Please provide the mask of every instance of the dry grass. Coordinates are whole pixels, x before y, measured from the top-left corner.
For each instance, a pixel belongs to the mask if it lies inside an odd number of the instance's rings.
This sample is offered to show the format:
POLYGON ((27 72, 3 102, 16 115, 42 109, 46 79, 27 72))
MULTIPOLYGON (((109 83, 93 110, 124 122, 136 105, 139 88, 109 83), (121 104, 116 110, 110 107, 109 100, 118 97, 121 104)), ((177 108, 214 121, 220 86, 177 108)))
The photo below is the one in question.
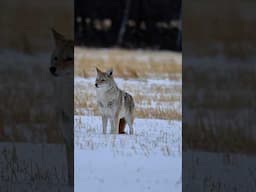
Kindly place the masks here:
POLYGON ((148 125, 142 125, 136 129, 136 134, 131 137, 127 140, 127 137, 118 137, 114 135, 104 135, 100 133, 102 133, 101 124, 94 124, 95 122, 100 120, 100 118, 92 116, 83 117, 79 116, 74 119, 76 129, 75 130, 75 138, 76 136, 75 144, 79 149, 83 149, 95 151, 106 147, 111 149, 112 152, 116 155, 121 155, 126 154, 130 156, 141 154, 146 156, 155 155, 154 152, 158 149, 165 156, 169 156, 181 151, 181 146, 176 145, 181 143, 180 133, 170 132, 170 127, 165 125, 161 128, 157 126, 153 123, 153 125, 149 123, 149 124, 144 120, 137 120, 141 122, 137 124, 139 124, 144 121, 148 125))
POLYGON ((183 122, 188 122, 183 124, 183 150, 192 149, 198 149, 210 151, 249 153, 255 153, 256 140, 255 123, 255 109, 256 105, 255 100, 256 96, 255 91, 255 68, 251 65, 247 65, 243 63, 239 65, 222 64, 221 71, 213 65, 220 65, 219 60, 213 61, 209 64, 204 62, 198 64, 210 65, 207 67, 203 68, 199 71, 196 64, 189 69, 191 76, 186 76, 185 81, 190 83, 185 85, 184 98, 183 122), (215 71, 214 74, 210 72, 215 71))
POLYGON ((38 192, 41 191, 45 191, 45 186, 52 187, 60 188, 59 185, 65 191, 64 189, 67 188, 68 180, 66 172, 67 168, 66 167, 64 151, 62 145, 36 145, 29 143, 1 143, 0 148, 0 162, 1 160, 0 168, 4 173, 2 176, 1 186, 1 190, 7 191, 11 189, 18 191, 22 190, 23 191, 30 191, 32 187, 36 186, 38 192), (44 158, 48 155, 54 155, 49 158, 49 156, 45 162, 44 158), (52 157, 57 154, 59 155, 59 159, 52 157), (60 159, 62 155, 63 159, 60 159))
POLYGON ((155 108, 149 107, 151 108, 142 109, 140 108, 136 110, 135 114, 136 114, 135 116, 139 118, 145 118, 160 119, 173 120, 177 120, 181 121, 182 119, 182 114, 176 109, 167 109, 155 108))
POLYGON ((46 54, 44 59, 38 56, 32 56, 24 55, 21 59, 14 51, 12 55, 0 57, 0 61, 5 63, 5 65, 0 67, 0 79, 2 83, 0 90, 0 98, 1 102, 0 111, 0 131, 4 133, 5 137, 1 138, 1 141, 7 141, 24 142, 26 141, 38 143, 46 142, 53 143, 62 143, 63 141, 58 132, 56 121, 56 107, 55 109, 56 102, 54 88, 54 80, 51 76, 48 70, 48 65, 44 63, 48 58, 46 54))
POLYGON ((2 83, 0 90, 0 94, 1 103, 0 110, 0 132, 7 131, 6 135, 1 140, 25 141, 34 142, 49 142, 56 143, 63 142, 56 128, 56 116, 54 107, 56 102, 54 98, 54 81, 49 73, 49 67, 50 57, 47 53, 53 49, 53 41, 50 29, 52 27, 71 38, 73 37, 73 19, 74 10, 72 1, 66 1, 58 0, 54 1, 48 0, 42 2, 30 0, 21 1, 15 0, 9 1, 0 1, 0 10, 2 14, 0 21, 1 31, 0 30, 1 52, 0 59, 1 63, 0 70, 0 79, 2 83))
POLYGON ((75 47, 75 75, 83 77, 95 77, 95 68, 96 66, 104 70, 111 68, 113 68, 115 72, 115 77, 130 78, 138 78, 163 77, 173 79, 178 79, 177 74, 181 74, 182 69, 181 62, 181 55, 177 53, 169 52, 140 51, 132 51, 116 49, 105 50, 103 49, 89 49, 79 48, 75 47))
POLYGON ((96 102, 95 96, 94 79, 96 74, 95 69, 95 65, 103 69, 113 68, 116 80, 119 87, 133 95, 136 106, 136 118, 152 118, 174 120, 181 120, 181 95, 182 91, 181 82, 181 55, 171 52, 145 51, 136 51, 112 49, 109 50, 99 49, 75 48, 75 75, 80 76, 85 78, 85 82, 81 83, 75 83, 75 98, 74 102, 75 106, 75 115, 100 115, 96 102), (165 81, 156 83, 149 81, 155 79, 165 79, 165 81), (172 85, 165 82, 174 82, 172 85))
POLYGON ((199 150, 224 152, 255 153, 256 145, 256 141, 255 122, 253 122, 255 115, 255 66, 248 64, 248 61, 254 63, 255 57, 255 45, 256 39, 253 31, 255 31, 255 1, 249 0, 242 1, 238 0, 234 0, 208 2, 201 0, 186 2, 183 7, 183 22, 184 26, 183 31, 183 39, 185 42, 183 52, 186 57, 186 67, 184 71, 184 78, 183 107, 183 150, 199 150))
MULTIPOLYGON (((170 109, 172 108, 167 109, 148 107, 150 108, 141 108, 137 107, 135 111, 135 117, 138 118, 146 118, 172 120, 177 120, 181 121, 182 120, 182 116, 181 112, 178 111, 180 110, 174 109, 170 109)), ((84 103, 84 108, 87 109, 86 112, 82 110, 80 110, 81 106, 79 105, 75 105, 79 107, 75 110, 75 115, 83 115, 87 114, 100 115, 100 113, 95 104, 88 103, 87 105, 85 104, 84 103)))
MULTIPOLYGON (((32 55, 20 54, 13 52, 12 54, 8 53, 1 54, 0 61, 6 65, 0 67, 0 78, 2 85, 0 88, 0 97, 1 101, 0 112, 0 132, 5 129, 6 135, 1 141, 11 141, 24 142, 26 141, 38 143, 44 142, 53 143, 63 143, 57 124, 55 90, 54 85, 55 79, 49 72, 49 55, 32 55)), ((136 113, 140 118, 181 119, 181 84, 179 83, 172 85, 153 84, 149 87, 147 81, 149 76, 158 76, 162 78, 165 76, 168 80, 168 74, 166 73, 161 77, 160 72, 165 73, 160 67, 156 70, 154 68, 146 69, 150 75, 145 73, 144 78, 133 78, 133 80, 139 80, 142 87, 124 83, 122 88, 132 93, 138 106, 136 113), (150 107, 151 101, 155 101, 160 107, 150 107), (176 103, 180 103, 179 109, 175 109, 176 103), (146 101, 149 105, 145 107, 140 106, 145 104, 146 101), (162 105, 167 105, 171 107, 163 108, 162 105), (158 71, 155 75, 154 71, 158 71)), ((95 99, 95 92, 93 84, 94 80, 75 87, 75 101, 74 99, 75 114, 86 114, 88 111, 92 114, 98 114, 95 99)), ((169 57, 167 53, 163 53, 159 52, 154 54, 155 58, 160 58, 160 62, 162 57, 167 61, 163 62, 162 67, 172 65, 173 57, 169 57)), ((112 57, 118 57, 119 53, 125 55, 125 50, 110 50, 106 53, 117 53, 112 57)), ((136 58, 143 55, 143 51, 138 52, 136 51, 133 52, 127 51, 127 57, 131 55, 136 55, 136 58)), ((181 72, 172 74, 177 79, 173 82, 181 82, 181 72)), ((122 67, 114 74, 116 75, 124 73, 126 67, 122 67)), ((96 50, 89 50, 97 55, 96 59, 103 56, 96 50)), ((147 62, 142 61, 140 64, 147 68, 147 62)), ((152 52, 145 52, 146 56, 154 53, 152 52)), ((150 67, 154 66, 159 67, 155 64, 149 64, 150 67)), ((139 73, 143 73, 138 69, 139 73)), ((93 71, 91 75, 95 75, 93 71)))

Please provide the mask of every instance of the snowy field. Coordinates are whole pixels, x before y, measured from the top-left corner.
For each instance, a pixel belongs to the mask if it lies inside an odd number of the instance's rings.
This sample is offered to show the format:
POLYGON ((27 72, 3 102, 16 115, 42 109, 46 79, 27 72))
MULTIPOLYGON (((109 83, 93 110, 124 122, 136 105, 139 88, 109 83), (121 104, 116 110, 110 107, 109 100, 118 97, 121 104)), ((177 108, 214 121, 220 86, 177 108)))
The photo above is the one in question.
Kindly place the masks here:
POLYGON ((87 191, 84 189, 90 189, 90 191, 122 191, 126 192, 135 191, 181 191, 181 123, 178 121, 172 121, 148 119, 136 119, 134 125, 136 130, 136 134, 132 136, 126 135, 105 135, 101 134, 100 116, 76 116, 75 121, 75 145, 75 191, 80 192, 87 191))
POLYGON ((181 148, 182 150, 181 125, 181 71, 177 70, 177 65, 181 65, 180 57, 171 52, 162 53, 156 52, 105 50, 90 50, 75 49, 75 72, 76 70, 75 82, 75 192, 83 192, 87 191, 94 192, 115 191, 130 192, 155 192, 159 191, 164 192, 177 192, 181 191, 182 163, 181 148), (95 67, 99 63, 99 67, 105 70, 106 68, 113 67, 115 80, 118 86, 129 93, 134 97, 136 108, 135 112, 136 116, 134 124, 135 135, 114 135, 110 134, 110 125, 108 125, 108 135, 102 135, 101 118, 96 103, 96 94, 94 85, 96 76, 95 67), (165 66, 167 73, 163 70, 165 66))

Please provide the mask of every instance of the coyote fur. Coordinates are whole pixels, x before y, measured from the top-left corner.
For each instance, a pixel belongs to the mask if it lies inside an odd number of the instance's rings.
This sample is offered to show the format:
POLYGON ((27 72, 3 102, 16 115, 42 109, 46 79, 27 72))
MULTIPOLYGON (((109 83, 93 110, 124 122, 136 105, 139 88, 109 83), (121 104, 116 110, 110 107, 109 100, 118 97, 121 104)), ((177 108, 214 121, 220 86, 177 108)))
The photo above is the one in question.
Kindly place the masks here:
POLYGON ((110 119, 111 125, 111 133, 120 134, 125 134, 125 126, 127 122, 129 129, 129 134, 134 134, 133 124, 134 118, 134 110, 135 106, 133 98, 130 94, 124 91, 120 90, 114 80, 113 75, 113 71, 112 69, 105 72, 102 72, 100 69, 96 68, 97 74, 95 85, 96 89, 97 103, 101 113, 102 119, 103 134, 106 134, 107 129, 107 125, 108 119, 110 119))
POLYGON ((73 82, 74 60, 74 51, 73 53, 74 48, 72 40, 68 40, 61 34, 52 29, 52 32, 55 44, 55 47, 52 53, 51 59, 51 63, 49 69, 50 73, 54 76, 55 90, 55 97, 57 121, 57 128, 62 136, 64 140, 67 155, 68 171, 69 184, 72 185, 74 184, 74 174, 73 176, 74 168, 73 166, 74 162, 74 158, 73 153, 74 149, 73 115, 73 82))

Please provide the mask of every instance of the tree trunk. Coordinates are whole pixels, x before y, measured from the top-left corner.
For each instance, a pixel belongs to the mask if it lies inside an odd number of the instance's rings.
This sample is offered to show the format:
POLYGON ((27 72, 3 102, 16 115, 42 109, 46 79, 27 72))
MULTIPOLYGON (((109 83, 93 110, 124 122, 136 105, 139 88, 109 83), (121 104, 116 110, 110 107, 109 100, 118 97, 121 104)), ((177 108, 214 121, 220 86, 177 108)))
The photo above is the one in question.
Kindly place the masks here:
POLYGON ((123 17, 119 32, 117 42, 118 45, 121 45, 123 42, 123 40, 126 29, 128 19, 130 10, 131 0, 126 0, 126 3, 123 17))

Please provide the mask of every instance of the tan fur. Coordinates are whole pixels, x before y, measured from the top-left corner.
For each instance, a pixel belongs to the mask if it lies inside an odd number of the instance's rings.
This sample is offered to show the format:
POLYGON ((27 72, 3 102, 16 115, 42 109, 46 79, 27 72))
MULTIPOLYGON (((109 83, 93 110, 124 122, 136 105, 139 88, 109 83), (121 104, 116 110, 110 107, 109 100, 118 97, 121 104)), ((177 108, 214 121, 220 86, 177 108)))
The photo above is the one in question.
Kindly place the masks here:
POLYGON ((129 133, 132 134, 134 133, 133 127, 134 113, 135 104, 132 96, 128 93, 119 89, 115 82, 112 74, 112 70, 106 71, 108 72, 103 72, 96 67, 97 73, 97 77, 95 83, 97 100, 98 106, 102 116, 102 121, 103 133, 106 134, 107 123, 110 119, 111 127, 111 133, 124 133, 125 127, 126 122, 129 127, 129 133))

